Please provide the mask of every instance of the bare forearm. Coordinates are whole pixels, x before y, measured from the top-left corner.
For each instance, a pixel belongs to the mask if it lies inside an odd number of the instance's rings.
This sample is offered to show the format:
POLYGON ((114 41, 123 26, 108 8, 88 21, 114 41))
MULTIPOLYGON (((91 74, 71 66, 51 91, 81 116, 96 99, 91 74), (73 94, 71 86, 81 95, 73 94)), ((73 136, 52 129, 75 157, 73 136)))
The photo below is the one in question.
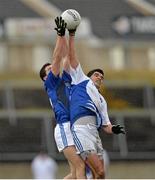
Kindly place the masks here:
POLYGON ((110 124, 106 126, 103 126, 103 130, 107 133, 110 134, 114 133, 112 131, 112 125, 110 124))
POLYGON ((75 37, 73 36, 69 36, 69 53, 70 65, 73 66, 71 67, 75 69, 78 65, 79 63, 78 59, 76 55, 75 49, 75 45, 73 44, 75 44, 74 40, 75 42, 75 37))
POLYGON ((57 39, 55 47, 53 54, 52 61, 52 72, 56 75, 58 75, 60 71, 60 65, 64 52, 64 44, 65 40, 64 38, 66 37, 57 36, 57 39))
POLYGON ((56 44, 54 49, 52 62, 55 61, 59 61, 60 60, 61 62, 61 59, 64 53, 63 48, 64 50, 64 47, 65 37, 57 36, 57 39, 56 44))
POLYGON ((108 126, 103 126, 103 129, 106 133, 111 134, 125 134, 126 133, 124 127, 118 124, 116 125, 109 124, 108 126))
POLYGON ((69 57, 67 54, 64 58, 63 63, 63 70, 64 70, 69 73, 70 66, 69 57))

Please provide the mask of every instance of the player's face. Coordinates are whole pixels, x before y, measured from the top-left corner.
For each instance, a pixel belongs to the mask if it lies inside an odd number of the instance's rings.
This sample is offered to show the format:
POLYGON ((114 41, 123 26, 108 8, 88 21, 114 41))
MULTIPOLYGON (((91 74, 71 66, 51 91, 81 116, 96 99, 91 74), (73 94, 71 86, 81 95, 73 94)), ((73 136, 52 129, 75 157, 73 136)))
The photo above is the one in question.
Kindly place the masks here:
POLYGON ((49 65, 45 67, 45 71, 46 75, 44 78, 44 80, 46 80, 49 73, 51 69, 51 65, 49 65))
POLYGON ((90 77, 93 82, 94 82, 95 86, 99 89, 102 83, 103 83, 104 77, 101 73, 97 72, 94 72, 91 77, 90 77))

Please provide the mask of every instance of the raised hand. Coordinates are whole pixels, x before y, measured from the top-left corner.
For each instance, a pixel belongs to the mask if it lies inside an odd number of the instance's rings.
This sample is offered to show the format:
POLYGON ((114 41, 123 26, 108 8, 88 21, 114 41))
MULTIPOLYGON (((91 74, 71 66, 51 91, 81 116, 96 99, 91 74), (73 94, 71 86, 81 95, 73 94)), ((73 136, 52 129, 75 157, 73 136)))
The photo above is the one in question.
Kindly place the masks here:
POLYGON ((56 26, 55 30, 56 30, 58 35, 60 36, 64 36, 65 35, 65 31, 66 29, 67 23, 64 23, 66 22, 62 19, 61 15, 60 17, 56 17, 55 22, 56 26))
POLYGON ((76 29, 67 30, 69 31, 69 35, 71 36, 74 36, 76 31, 76 29))

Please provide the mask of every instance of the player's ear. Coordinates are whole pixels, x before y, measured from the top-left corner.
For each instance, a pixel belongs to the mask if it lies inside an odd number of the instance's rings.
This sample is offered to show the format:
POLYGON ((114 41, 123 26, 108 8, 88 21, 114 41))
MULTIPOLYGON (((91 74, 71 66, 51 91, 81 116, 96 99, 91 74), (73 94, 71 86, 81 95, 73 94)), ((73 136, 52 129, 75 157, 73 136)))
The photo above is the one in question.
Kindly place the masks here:
POLYGON ((47 77, 47 75, 43 77, 43 81, 45 81, 47 77))

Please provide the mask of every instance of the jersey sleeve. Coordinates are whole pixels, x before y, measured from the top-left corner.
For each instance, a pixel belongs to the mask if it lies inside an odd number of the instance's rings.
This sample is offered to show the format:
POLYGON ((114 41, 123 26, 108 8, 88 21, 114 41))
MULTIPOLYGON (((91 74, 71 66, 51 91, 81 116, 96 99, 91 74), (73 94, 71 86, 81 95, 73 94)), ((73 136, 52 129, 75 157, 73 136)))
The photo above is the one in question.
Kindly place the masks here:
POLYGON ((112 123, 110 122, 107 110, 107 104, 104 98, 103 97, 98 91, 93 82, 90 80, 87 86, 87 92, 91 99, 95 105, 102 120, 102 125, 107 125, 112 123))
POLYGON ((60 77, 58 76, 60 75, 56 76, 50 71, 48 75, 46 80, 45 80, 44 84, 46 91, 47 89, 50 90, 55 89, 57 86, 59 82, 60 77))
POLYGON ((62 76, 62 80, 66 83, 70 83, 71 85, 72 80, 71 75, 65 71, 63 71, 62 76))
POLYGON ((84 73, 82 69, 80 64, 79 64, 76 69, 75 69, 71 67, 70 68, 70 73, 72 80, 72 84, 76 85, 84 81, 89 79, 84 73))
POLYGON ((100 112, 101 110, 102 124, 103 125, 108 125, 112 123, 110 122, 108 113, 107 108, 107 104, 105 100, 102 95, 100 95, 101 103, 100 108, 101 108, 100 112))

